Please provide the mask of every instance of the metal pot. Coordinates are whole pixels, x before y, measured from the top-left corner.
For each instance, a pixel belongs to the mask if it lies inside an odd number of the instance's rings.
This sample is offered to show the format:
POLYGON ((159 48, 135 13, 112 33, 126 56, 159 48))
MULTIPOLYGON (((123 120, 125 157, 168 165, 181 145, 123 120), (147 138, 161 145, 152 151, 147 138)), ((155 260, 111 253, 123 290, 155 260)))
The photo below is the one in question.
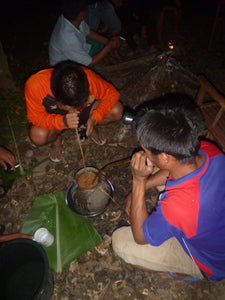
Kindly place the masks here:
POLYGON ((84 189, 79 187, 77 183, 77 179, 80 174, 87 171, 97 173, 100 171, 94 167, 85 167, 87 168, 82 168, 78 170, 75 176, 75 180, 71 183, 67 189, 66 194, 66 203, 70 209, 79 214, 86 216, 96 216, 104 212, 111 200, 113 195, 114 190, 113 186, 109 180, 101 173, 99 176, 98 183, 95 187, 88 189, 84 189))

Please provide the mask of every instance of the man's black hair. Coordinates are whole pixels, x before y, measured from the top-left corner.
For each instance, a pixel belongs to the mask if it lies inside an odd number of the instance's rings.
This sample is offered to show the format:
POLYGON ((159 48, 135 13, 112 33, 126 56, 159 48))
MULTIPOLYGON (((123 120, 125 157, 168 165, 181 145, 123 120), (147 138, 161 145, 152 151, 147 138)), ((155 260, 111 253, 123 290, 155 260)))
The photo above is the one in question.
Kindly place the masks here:
POLYGON ((87 77, 85 73, 80 65, 72 61, 64 61, 57 64, 54 68, 51 78, 51 90, 57 101, 59 101, 66 105, 68 105, 77 108, 81 108, 87 101, 89 94, 89 85, 87 77))
POLYGON ((75 20, 81 11, 85 10, 88 7, 87 0, 62 0, 62 13, 65 18, 71 21, 75 20))
POLYGON ((200 147, 200 143, 199 138, 205 128, 203 118, 200 109, 193 99, 187 95, 176 93, 172 94, 168 94, 154 100, 152 106, 150 105, 139 113, 136 118, 137 132, 137 136, 141 143, 154 155, 162 153, 166 153, 173 156, 181 162, 190 162, 194 161, 200 147))

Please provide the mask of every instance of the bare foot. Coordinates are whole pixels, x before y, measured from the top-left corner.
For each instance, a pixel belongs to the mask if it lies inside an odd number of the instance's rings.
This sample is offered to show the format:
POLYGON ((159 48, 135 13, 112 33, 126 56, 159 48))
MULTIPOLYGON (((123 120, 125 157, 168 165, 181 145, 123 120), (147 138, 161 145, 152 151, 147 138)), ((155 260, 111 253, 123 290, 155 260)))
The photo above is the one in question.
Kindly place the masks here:
POLYGON ((56 162, 60 162, 62 158, 62 137, 60 133, 57 137, 57 139, 52 143, 51 150, 49 153, 49 158, 50 156, 51 161, 56 162))
POLYGON ((89 136, 93 142, 99 145, 104 145, 106 143, 106 139, 104 135, 102 134, 101 129, 100 127, 95 127, 97 128, 94 128, 90 136, 89 136))

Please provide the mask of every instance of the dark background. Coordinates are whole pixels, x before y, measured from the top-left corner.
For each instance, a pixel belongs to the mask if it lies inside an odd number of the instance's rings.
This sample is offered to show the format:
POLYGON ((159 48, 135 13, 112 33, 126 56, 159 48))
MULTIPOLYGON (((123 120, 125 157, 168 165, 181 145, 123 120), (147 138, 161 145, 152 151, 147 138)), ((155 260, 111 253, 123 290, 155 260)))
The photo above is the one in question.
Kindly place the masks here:
MULTIPOLYGON (((48 66, 48 43, 52 29, 60 13, 61 1, 57 0, 16 1, 8 0, 1 4, 0 19, 0 39, 7 57, 10 69, 16 83, 23 87, 25 79, 36 70, 48 66)), ((201 50, 206 51, 216 14, 218 1, 212 0, 182 0, 181 17, 179 29, 182 38, 182 43, 195 43, 194 48, 201 50)), ((123 25, 129 25, 130 17, 134 11, 141 16, 137 22, 148 21, 149 17, 166 3, 170 3, 172 1, 162 1, 158 0, 150 1, 144 0, 132 1, 124 0, 122 7, 117 9, 119 15, 122 21, 123 25)), ((217 31, 216 42, 211 50, 216 51, 224 52, 224 38, 223 23, 222 21, 220 27, 217 31)), ((220 21, 224 19, 223 10, 219 13, 222 15, 220 21)), ((184 54, 189 56, 189 53, 184 54)))

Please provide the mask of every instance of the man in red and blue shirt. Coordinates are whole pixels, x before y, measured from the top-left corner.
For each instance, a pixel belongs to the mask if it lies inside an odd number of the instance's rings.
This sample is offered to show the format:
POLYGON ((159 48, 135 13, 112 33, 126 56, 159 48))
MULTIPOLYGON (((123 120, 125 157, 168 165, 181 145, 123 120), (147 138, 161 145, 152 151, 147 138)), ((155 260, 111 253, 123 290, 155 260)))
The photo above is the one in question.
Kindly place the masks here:
POLYGON ((116 253, 129 263, 145 269, 167 272, 174 278, 182 278, 186 280, 196 280, 205 278, 213 280, 222 280, 225 276, 225 155, 213 144, 207 141, 199 142, 199 137, 202 126, 202 118, 197 106, 189 98, 178 94, 166 96, 158 100, 158 104, 150 108, 137 121, 137 136, 141 143, 143 151, 137 153, 132 157, 131 164, 133 179, 132 192, 128 195, 126 210, 130 217, 131 227, 123 227, 113 233, 113 247, 116 253), (160 194, 156 209, 149 216, 145 202, 145 190, 165 183, 165 191, 160 194), (152 175, 153 166, 160 168, 159 172, 152 175), (175 276, 174 273, 187 274, 194 277, 175 276))

